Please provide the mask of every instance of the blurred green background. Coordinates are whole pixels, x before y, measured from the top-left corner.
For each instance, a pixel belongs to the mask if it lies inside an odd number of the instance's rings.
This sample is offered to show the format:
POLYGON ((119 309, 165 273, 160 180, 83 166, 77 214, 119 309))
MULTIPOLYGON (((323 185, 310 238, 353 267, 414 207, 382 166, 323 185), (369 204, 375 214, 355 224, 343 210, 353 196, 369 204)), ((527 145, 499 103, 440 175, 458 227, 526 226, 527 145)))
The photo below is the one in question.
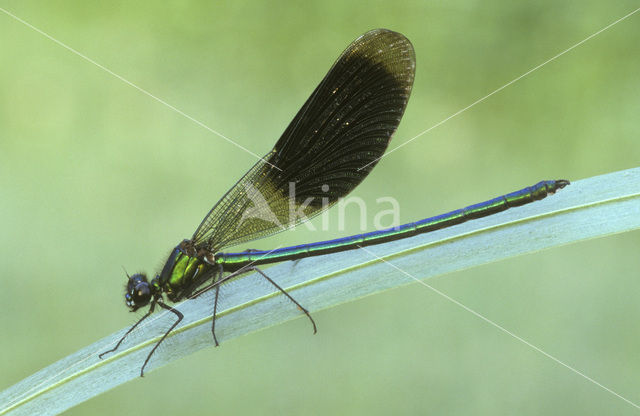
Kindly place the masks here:
MULTIPOLYGON (((158 270, 172 246, 190 235, 213 203, 253 164, 255 158, 0 12, 0 268, 2 275, 0 326, 1 390, 55 361, 135 321, 123 305, 124 265, 129 272, 158 270)), ((268 151, 340 52, 355 38, 371 28, 384 27, 402 32, 413 42, 417 56, 417 73, 412 97, 392 147, 409 139, 636 8, 637 2, 565 1, 514 2, 510 1, 226 2, 150 2, 16 1, 1 1, 0 6, 260 155, 268 151)), ((411 285, 314 314, 320 333, 310 337, 307 320, 300 319, 196 353, 71 409, 68 415, 275 414, 635 414, 635 408, 416 283, 411 285)), ((391 196, 399 201, 404 223, 487 199, 545 179, 577 179, 637 166, 640 160, 640 41, 640 13, 615 26, 384 159, 356 192, 374 210, 376 197, 391 196)), ((634 402, 640 402, 638 231, 525 256, 433 279, 430 284, 634 402)), ((343 231, 311 232, 303 228, 252 244, 253 249, 318 240, 360 232, 358 217, 343 231)))

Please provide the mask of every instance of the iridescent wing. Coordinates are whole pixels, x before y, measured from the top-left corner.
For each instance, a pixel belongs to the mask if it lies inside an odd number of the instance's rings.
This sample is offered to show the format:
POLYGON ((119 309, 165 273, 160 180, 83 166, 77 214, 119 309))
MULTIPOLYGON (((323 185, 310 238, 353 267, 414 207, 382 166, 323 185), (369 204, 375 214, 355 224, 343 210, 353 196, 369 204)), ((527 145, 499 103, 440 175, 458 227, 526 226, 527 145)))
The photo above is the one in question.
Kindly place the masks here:
POLYGON ((289 125, 273 149, 251 168, 220 200, 210 211, 196 230, 192 239, 197 248, 205 248, 215 253, 223 248, 267 236, 291 227, 322 212, 350 192, 368 175, 384 152, 403 115, 414 81, 415 55, 411 43, 401 34, 383 29, 368 32, 353 41, 337 60, 289 125))

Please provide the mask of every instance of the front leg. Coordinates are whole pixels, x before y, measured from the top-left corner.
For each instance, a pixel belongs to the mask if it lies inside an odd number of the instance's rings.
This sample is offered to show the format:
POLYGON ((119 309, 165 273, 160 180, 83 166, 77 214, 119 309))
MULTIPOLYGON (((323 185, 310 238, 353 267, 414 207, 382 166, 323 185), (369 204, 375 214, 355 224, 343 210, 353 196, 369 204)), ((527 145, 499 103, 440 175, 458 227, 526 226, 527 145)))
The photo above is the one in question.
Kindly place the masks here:
POLYGON ((131 326, 112 349, 105 351, 98 355, 101 360, 104 355, 116 351, 128 335, 143 321, 151 315, 154 311, 155 306, 158 300, 154 299, 151 304, 149 309, 142 318, 141 318, 132 326, 131 326))
POLYGON ((149 361, 156 350, 159 346, 166 338, 175 328, 182 320, 184 316, 181 312, 174 308, 170 306, 165 304, 159 297, 156 302, 159 306, 171 312, 176 315, 177 319, 169 328, 151 350, 147 356, 140 371, 140 377, 144 377, 144 370, 149 361))

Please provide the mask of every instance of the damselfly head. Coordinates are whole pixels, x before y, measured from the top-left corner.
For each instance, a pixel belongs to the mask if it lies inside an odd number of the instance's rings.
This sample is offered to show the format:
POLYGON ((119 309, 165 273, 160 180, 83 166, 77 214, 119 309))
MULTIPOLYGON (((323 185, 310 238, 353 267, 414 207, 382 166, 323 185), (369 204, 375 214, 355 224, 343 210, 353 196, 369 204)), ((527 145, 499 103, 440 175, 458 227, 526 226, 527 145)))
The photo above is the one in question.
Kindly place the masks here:
POLYGON ((137 273, 131 276, 128 276, 128 281, 125 296, 126 305, 130 308, 132 312, 137 310, 139 308, 145 306, 150 302, 152 295, 152 290, 145 274, 141 273, 137 273))

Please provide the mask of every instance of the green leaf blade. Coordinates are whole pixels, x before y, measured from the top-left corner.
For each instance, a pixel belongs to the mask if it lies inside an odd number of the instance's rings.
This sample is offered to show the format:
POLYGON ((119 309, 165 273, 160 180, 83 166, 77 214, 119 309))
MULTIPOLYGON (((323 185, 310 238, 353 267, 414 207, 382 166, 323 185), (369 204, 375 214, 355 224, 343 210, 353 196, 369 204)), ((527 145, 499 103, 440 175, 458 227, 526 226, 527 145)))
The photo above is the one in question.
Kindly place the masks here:
MULTIPOLYGON (((283 263, 268 268, 268 274, 312 313, 385 290, 414 282, 413 278, 424 279, 527 253, 640 228, 640 167, 578 181, 542 201, 453 227, 363 249, 283 263)), ((122 336, 126 328, 99 341, 57 362, 0 393, 0 415, 57 414, 103 392, 139 376, 141 366, 149 351, 175 318, 172 313, 158 313, 130 335, 120 349, 100 360, 98 354, 107 350, 122 336)), ((216 321, 216 334, 221 342, 299 317, 305 317, 293 305, 253 274, 236 279, 223 286, 219 317, 216 321)), ((185 322, 170 335, 153 356, 146 371, 148 375, 153 369, 213 344, 210 329, 213 293, 207 293, 199 298, 181 303, 177 306, 185 315, 185 322)), ((322 336, 322 325, 320 321, 318 336, 322 336)))

